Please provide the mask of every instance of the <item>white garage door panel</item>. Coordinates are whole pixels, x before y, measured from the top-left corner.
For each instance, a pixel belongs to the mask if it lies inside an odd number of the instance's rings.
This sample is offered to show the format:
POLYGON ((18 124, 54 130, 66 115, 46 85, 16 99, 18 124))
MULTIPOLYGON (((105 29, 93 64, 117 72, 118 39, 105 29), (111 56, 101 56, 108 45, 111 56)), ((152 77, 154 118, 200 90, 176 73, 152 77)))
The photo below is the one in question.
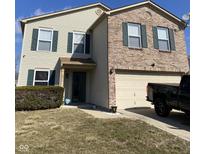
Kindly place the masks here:
POLYGON ((149 73, 134 73, 130 74, 126 73, 121 73, 116 74, 116 102, 119 109, 129 108, 136 107, 151 107, 150 102, 147 102, 146 99, 146 87, 149 82, 160 83, 179 83, 181 78, 179 75, 169 75, 165 74, 149 73))

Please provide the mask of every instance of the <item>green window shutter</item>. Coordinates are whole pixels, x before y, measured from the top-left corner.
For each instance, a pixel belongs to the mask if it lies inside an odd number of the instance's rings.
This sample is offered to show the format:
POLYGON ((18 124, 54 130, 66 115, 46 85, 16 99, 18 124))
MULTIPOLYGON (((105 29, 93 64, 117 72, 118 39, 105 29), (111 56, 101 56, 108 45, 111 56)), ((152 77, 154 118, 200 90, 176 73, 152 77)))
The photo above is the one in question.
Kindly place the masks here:
POLYGON ((90 35, 88 34, 86 34, 86 46, 85 53, 88 54, 90 53, 90 35))
POLYGON ((122 24, 123 38, 123 44, 124 46, 128 46, 128 24, 124 22, 122 24))
POLYGON ((52 50, 53 52, 57 52, 58 36, 58 31, 53 31, 53 37, 52 46, 52 50))
POLYGON ((174 33, 173 29, 169 29, 169 33, 170 45, 170 49, 175 51, 176 50, 175 45, 174 33))
POLYGON ((27 82, 28 87, 29 86, 33 86, 33 80, 34 74, 34 70, 29 69, 28 71, 27 82))
POLYGON ((159 49, 158 38, 157 27, 153 27, 153 39, 154 47, 155 49, 159 49))
POLYGON ((32 51, 36 51, 37 49, 38 33, 38 29, 33 29, 32 37, 31 48, 32 51))
POLYGON ((68 35, 68 40, 67 47, 67 51, 68 53, 72 53, 73 37, 73 33, 71 32, 69 32, 68 35))
POLYGON ((55 85, 55 70, 50 70, 50 76, 49 81, 49 85, 55 85))
POLYGON ((142 48, 147 48, 147 36, 146 29, 146 25, 141 25, 141 30, 142 44, 142 48))

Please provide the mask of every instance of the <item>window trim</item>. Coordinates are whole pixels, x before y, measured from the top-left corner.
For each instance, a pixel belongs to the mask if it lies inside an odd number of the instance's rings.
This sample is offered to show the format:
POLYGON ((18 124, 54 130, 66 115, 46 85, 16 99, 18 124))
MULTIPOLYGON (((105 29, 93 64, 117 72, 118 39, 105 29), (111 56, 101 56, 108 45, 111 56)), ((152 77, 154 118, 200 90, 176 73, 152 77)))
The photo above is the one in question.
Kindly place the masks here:
POLYGON ((72 54, 78 54, 87 55, 86 51, 85 53, 86 49, 86 33, 84 32, 73 32, 73 36, 72 45, 72 54), (74 50, 74 43, 75 45, 74 40, 74 35, 76 34, 83 34, 84 36, 84 53, 75 53, 74 50))
POLYGON ((137 23, 129 23, 131 22, 127 23, 127 28, 128 42, 128 48, 138 49, 142 49, 142 39, 141 28, 141 24, 137 23), (129 25, 137 25, 139 28, 139 36, 137 36, 129 35, 129 25), (129 38, 130 36, 133 37, 141 39, 139 40, 140 42, 139 43, 139 47, 134 47, 129 45, 129 38))
POLYGON ((45 28, 38 28, 38 34, 37 47, 37 51, 45 51, 49 52, 52 51, 53 37, 53 32, 54 30, 53 29, 45 28), (42 30, 51 31, 51 40, 41 40, 40 37, 40 31, 42 30), (49 42, 50 41, 51 42, 51 46, 49 51, 47 50, 39 50, 39 41, 45 41, 49 42))
POLYGON ((159 41, 167 41, 168 43, 168 50, 163 50, 159 48, 160 51, 170 52, 171 51, 170 42, 170 38, 169 34, 170 36, 169 32, 169 28, 165 27, 162 27, 158 26, 157 29, 157 33, 158 43, 159 45, 159 41), (158 33, 158 29, 161 29, 166 30, 166 31, 168 35, 168 39, 159 39, 158 33))
POLYGON ((33 86, 35 86, 35 82, 47 82, 47 87, 49 85, 50 73, 50 69, 34 69, 33 83, 33 86), (35 80, 37 70, 38 71, 47 71, 48 73, 48 79, 46 80, 35 80))

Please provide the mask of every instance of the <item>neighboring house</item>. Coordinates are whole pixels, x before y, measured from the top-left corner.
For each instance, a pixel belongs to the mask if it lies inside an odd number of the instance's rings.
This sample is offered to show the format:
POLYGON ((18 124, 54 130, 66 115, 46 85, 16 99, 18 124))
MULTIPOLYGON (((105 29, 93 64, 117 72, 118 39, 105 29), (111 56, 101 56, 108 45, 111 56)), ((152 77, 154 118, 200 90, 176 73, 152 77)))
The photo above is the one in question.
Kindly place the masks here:
POLYGON ((149 105, 146 101, 146 86, 148 82, 179 82, 181 75, 185 73, 189 70, 184 37, 184 31, 186 24, 180 19, 151 1, 147 1, 127 6, 112 10, 103 4, 99 3, 63 11, 28 18, 21 20, 21 25, 23 32, 23 43, 18 84, 18 86, 51 85, 59 85, 65 87, 65 98, 72 99, 72 102, 86 102, 109 108, 113 105, 117 105, 118 108, 145 107, 149 105))
POLYGON ((189 71, 186 73, 190 75, 190 56, 189 54, 188 59, 189 71))
POLYGON ((18 80, 18 72, 15 71, 15 86, 17 86, 18 80))
POLYGON ((188 62, 190 68, 190 56, 188 56, 188 62))

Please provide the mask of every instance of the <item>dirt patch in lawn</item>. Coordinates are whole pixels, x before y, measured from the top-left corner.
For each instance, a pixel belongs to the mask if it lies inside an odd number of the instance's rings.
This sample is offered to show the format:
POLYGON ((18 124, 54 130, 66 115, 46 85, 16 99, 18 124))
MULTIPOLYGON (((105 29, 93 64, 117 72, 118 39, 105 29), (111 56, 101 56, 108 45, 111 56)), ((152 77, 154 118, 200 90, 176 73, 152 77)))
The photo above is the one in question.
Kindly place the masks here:
POLYGON ((103 153, 115 154, 134 153, 155 153, 159 154, 172 153, 177 153, 181 154, 185 153, 189 153, 189 142, 185 141, 147 124, 139 120, 122 119, 97 119, 89 115, 78 109, 54 109, 50 110, 46 110, 25 112, 16 112, 16 153, 22 153, 23 149, 21 148, 26 146, 26 150, 30 153, 47 153, 51 154, 60 153, 83 153, 87 154, 96 153, 100 154, 103 153))

